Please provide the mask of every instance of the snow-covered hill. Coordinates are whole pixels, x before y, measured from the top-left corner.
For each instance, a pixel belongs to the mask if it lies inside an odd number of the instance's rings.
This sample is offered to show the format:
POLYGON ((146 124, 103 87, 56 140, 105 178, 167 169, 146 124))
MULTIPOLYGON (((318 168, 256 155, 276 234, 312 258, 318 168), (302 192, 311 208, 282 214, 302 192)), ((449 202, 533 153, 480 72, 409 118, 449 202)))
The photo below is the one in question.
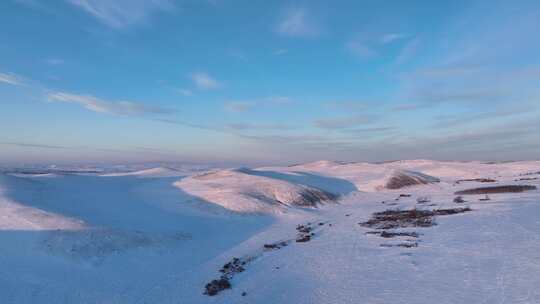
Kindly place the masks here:
POLYGON ((324 203, 334 202, 339 195, 303 184, 293 182, 284 178, 279 178, 276 172, 274 176, 265 172, 242 168, 233 170, 223 170, 201 174, 180 180, 174 184, 190 195, 199 197, 209 202, 215 203, 228 209, 239 212, 276 212, 283 211, 287 207, 315 207, 324 203))
POLYGON ((100 173, 24 172, 15 169, 0 175, 0 283, 1 303, 209 303, 430 303, 435 299, 440 303, 539 303, 540 270, 538 266, 540 197, 540 161, 503 163, 459 162, 439 162, 424 159, 383 163, 347 163, 323 161, 293 166, 212 170, 205 173, 179 172, 162 167, 125 170, 114 175, 100 173), (510 186, 528 185, 523 192, 496 193, 510 186), (207 285, 225 287, 212 297, 204 294, 207 285), (496 190, 461 191, 483 187, 500 187, 496 190))
POLYGON ((182 176, 186 173, 172 168, 156 167, 157 168, 143 169, 143 170, 123 172, 111 173, 102 174, 102 176, 110 177, 115 176, 126 176, 149 177, 167 177, 182 176))

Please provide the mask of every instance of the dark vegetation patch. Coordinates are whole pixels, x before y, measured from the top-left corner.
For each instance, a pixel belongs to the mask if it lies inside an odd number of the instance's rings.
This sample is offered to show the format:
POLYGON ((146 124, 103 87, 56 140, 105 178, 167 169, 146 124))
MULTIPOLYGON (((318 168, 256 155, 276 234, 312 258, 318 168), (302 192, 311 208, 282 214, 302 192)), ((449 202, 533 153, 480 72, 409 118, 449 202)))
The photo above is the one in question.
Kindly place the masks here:
POLYGON ((231 288, 231 284, 227 278, 219 278, 221 279, 216 279, 211 281, 210 283, 206 284, 204 294, 206 295, 213 296, 217 295, 220 291, 231 288))
POLYGON ((497 180, 489 178, 477 178, 473 179, 464 179, 458 180, 454 183, 459 184, 463 182, 473 182, 490 183, 497 182, 497 180))
POLYGON ((407 198, 412 196, 409 194, 400 194, 396 199, 395 197, 395 201, 398 201, 402 198, 407 198))
MULTIPOLYGON (((224 290, 232 288, 231 279, 237 274, 245 271, 248 264, 258 258, 261 255, 257 255, 251 256, 240 258, 233 257, 230 261, 223 265, 219 271, 221 274, 219 278, 213 280, 206 284, 203 294, 210 296, 214 296, 224 290)), ((295 241, 299 243, 308 242, 315 236, 315 228, 323 226, 327 224, 323 222, 318 222, 314 223, 308 222, 308 223, 296 226, 297 234, 295 241)), ((268 243, 263 245, 263 253, 269 251, 278 250, 291 244, 292 240, 285 241, 281 241, 273 243, 268 243)), ((248 295, 245 291, 242 294, 242 296, 248 295)), ((332 226, 332 224, 328 222, 328 226, 332 226)), ((279 269, 279 267, 275 267, 275 269, 279 269)))
POLYGON ((453 202, 456 203, 465 203, 466 201, 462 196, 458 196, 454 198, 453 202))
POLYGON ((245 259, 233 258, 230 262, 226 263, 219 271, 225 276, 228 277, 232 277, 234 274, 242 272, 246 269, 244 267, 249 261, 249 259, 245 259))
MULTIPOLYGON (((443 216, 457 214, 472 211, 468 206, 464 208, 452 208, 446 209, 424 210, 415 209, 409 210, 387 210, 374 213, 368 221, 359 223, 361 226, 376 229, 376 231, 369 231, 365 234, 372 234, 384 238, 400 238, 405 237, 418 239, 420 235, 418 232, 412 231, 387 231, 392 229, 403 228, 430 227, 436 225, 434 218, 437 216, 443 216)), ((396 244, 381 244, 382 247, 397 247, 414 248, 418 246, 418 242, 413 240, 407 240, 407 242, 396 244)))
POLYGON ((520 174, 519 176, 523 176, 536 175, 540 175, 540 171, 536 172, 529 172, 520 174))
POLYGON ((388 181, 385 186, 388 189, 400 189, 406 187, 418 185, 422 185, 436 182, 440 182, 433 177, 417 173, 414 175, 410 175, 400 172, 393 175, 388 181))
POLYGON ((296 229, 298 233, 296 238, 296 242, 301 243, 305 242, 309 242, 313 236, 315 236, 313 229, 314 229, 311 223, 308 223, 304 225, 297 225, 296 229))
POLYGON ((263 247, 266 250, 271 250, 280 249, 287 246, 290 243, 287 241, 282 241, 280 242, 268 244, 264 244, 263 247))
POLYGON ((429 202, 430 202, 430 198, 428 197, 418 197, 416 201, 418 202, 416 203, 423 204, 429 202))
POLYGON ((517 193, 537 189, 536 186, 526 185, 506 185, 502 186, 485 187, 469 189, 455 192, 456 195, 467 195, 482 194, 505 193, 517 193))
POLYGON ((430 227, 435 225, 434 218, 436 216, 456 214, 471 211, 469 207, 463 208, 440 209, 432 210, 422 210, 418 209, 406 210, 386 210, 381 212, 377 212, 372 215, 372 218, 367 221, 359 224, 362 226, 377 229, 390 229, 399 228, 422 227, 430 227))
POLYGON ((243 258, 241 259, 236 257, 227 263, 218 271, 222 273, 219 279, 215 279, 205 285, 205 289, 204 294, 210 296, 215 296, 220 292, 224 290, 229 289, 232 287, 230 280, 238 273, 245 271, 245 266, 255 258, 243 258))
POLYGON ((522 178, 516 179, 513 181, 525 181, 538 180, 538 177, 526 177, 528 178, 522 178))
POLYGON ((315 206, 321 202, 329 202, 338 200, 338 195, 325 191, 317 189, 303 189, 299 194, 299 198, 294 200, 293 203, 294 205, 303 206, 315 206))
POLYGON ((410 248, 414 248, 418 247, 418 243, 416 242, 403 242, 405 243, 391 244, 382 244, 379 246, 384 247, 399 247, 410 248))
POLYGON ((385 230, 386 231, 379 232, 381 231, 371 231, 366 233, 369 234, 374 234, 384 238, 406 237, 409 237, 418 238, 420 234, 416 232, 389 232, 385 230))

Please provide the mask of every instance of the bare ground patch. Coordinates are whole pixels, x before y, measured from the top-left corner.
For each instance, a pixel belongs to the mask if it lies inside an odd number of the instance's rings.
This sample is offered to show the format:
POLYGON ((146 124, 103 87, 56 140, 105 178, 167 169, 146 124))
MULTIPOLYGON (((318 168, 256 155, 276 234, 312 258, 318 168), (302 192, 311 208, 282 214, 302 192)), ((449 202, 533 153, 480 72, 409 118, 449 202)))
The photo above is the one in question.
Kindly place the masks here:
POLYGON ((386 210, 381 212, 377 212, 372 215, 372 218, 367 221, 359 224, 362 226, 377 229, 411 228, 412 227, 430 227, 435 225, 434 218, 435 216, 456 214, 471 211, 469 207, 463 208, 454 208, 448 209, 426 210, 417 209, 407 210, 386 210))
POLYGON ((368 221, 359 223, 362 226, 372 228, 378 230, 366 232, 368 234, 377 235, 382 238, 388 239, 397 238, 402 242, 395 244, 381 244, 380 247, 393 247, 414 248, 418 247, 418 240, 420 233, 413 231, 387 231, 402 228, 430 227, 436 225, 435 220, 435 216, 443 216, 457 214, 472 211, 468 206, 463 208, 456 208, 429 210, 421 210, 417 209, 407 210, 388 210, 374 213, 368 221))
POLYGON ((484 194, 507 193, 517 193, 532 190, 537 190, 536 186, 528 185, 502 185, 504 186, 483 187, 463 190, 455 192, 456 195, 465 195, 484 194))
POLYGON ((454 183, 457 184, 459 184, 463 182, 475 182, 486 183, 490 183, 497 182, 497 180, 489 178, 476 178, 474 179, 464 179, 458 180, 454 183))

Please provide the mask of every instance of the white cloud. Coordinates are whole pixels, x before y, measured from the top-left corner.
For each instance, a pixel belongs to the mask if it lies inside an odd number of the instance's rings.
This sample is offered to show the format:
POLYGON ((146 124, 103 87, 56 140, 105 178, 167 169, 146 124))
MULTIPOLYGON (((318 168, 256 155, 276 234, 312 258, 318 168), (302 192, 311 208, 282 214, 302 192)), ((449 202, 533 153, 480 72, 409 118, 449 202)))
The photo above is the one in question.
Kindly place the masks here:
POLYGON ((191 90, 187 89, 178 89, 177 91, 184 96, 189 97, 189 96, 193 96, 193 92, 191 90))
POLYGON ((227 102, 224 107, 226 111, 237 113, 245 112, 250 110, 256 106, 256 103, 252 102, 227 102))
POLYGON ((353 54, 361 58, 365 59, 369 59, 377 56, 378 54, 375 50, 364 43, 359 41, 353 40, 354 41, 350 41, 346 44, 346 48, 353 54))
POLYGON ((192 73, 191 78, 197 88, 203 90, 213 90, 218 89, 222 87, 222 84, 210 76, 206 73, 202 72, 197 72, 199 73, 192 73))
POLYGON ((307 37, 314 36, 318 35, 319 31, 317 27, 313 22, 312 18, 308 12, 305 8, 291 8, 285 12, 278 22, 276 30, 278 33, 286 36, 301 37, 307 37))
POLYGON ((80 95, 63 92, 48 93, 48 100, 54 102, 63 102, 77 104, 88 110, 96 112, 124 116, 138 116, 150 114, 171 114, 174 110, 158 107, 149 106, 138 103, 127 101, 118 101, 116 102, 103 100, 90 95, 80 95))
POLYGON ((0 82, 6 83, 12 85, 22 85, 23 83, 22 77, 19 76, 12 73, 0 73, 0 82))
POLYGON ((67 0, 67 1, 88 13, 103 23, 111 27, 119 29, 145 21, 154 13, 161 11, 169 11, 174 9, 174 5, 168 0, 82 0, 67 0))
POLYGON ((398 33, 389 33, 387 34, 383 34, 385 35, 381 36, 380 41, 382 44, 386 44, 394 42, 394 41, 402 39, 406 37, 406 35, 398 33))

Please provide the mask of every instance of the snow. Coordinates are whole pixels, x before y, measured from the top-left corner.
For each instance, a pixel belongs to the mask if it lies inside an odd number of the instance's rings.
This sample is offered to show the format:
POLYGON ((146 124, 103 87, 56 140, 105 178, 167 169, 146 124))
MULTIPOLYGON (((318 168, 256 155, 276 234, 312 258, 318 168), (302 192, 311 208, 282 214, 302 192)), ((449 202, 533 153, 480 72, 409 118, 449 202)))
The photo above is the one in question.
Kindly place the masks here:
POLYGON ((284 167, 245 168, 209 171, 205 174, 177 172, 166 167, 148 168, 110 176, 102 174, 0 175, 0 292, 3 303, 327 303, 434 303, 528 303, 540 303, 540 235, 540 190, 490 195, 490 201, 480 201, 483 195, 464 196, 466 203, 453 203, 456 191, 485 186, 528 184, 540 187, 540 161, 529 161, 488 164, 480 162, 442 162, 427 160, 406 160, 379 164, 359 163, 320 162, 284 167), (361 226, 373 213, 390 209, 443 209, 469 206, 473 211, 460 214, 436 217, 433 227, 400 228, 395 231, 419 233, 417 248, 383 247, 407 242, 406 237, 386 238, 367 233, 375 229, 361 226), (232 288, 212 297, 203 294, 205 284, 220 276, 219 269, 234 257, 250 259, 244 270, 231 279, 232 288), (384 186, 397 173, 426 179, 429 183, 388 190, 384 186), (340 196, 335 202, 322 201, 306 205, 296 203, 306 189, 340 196), (314 225, 314 235, 309 242, 296 243, 297 225, 314 225), (262 245, 285 241, 288 245, 280 249, 266 250, 262 245), (497 182, 487 183, 472 181, 456 183, 457 179, 492 178, 497 182), (430 202, 418 203, 418 197, 428 197, 430 202))

